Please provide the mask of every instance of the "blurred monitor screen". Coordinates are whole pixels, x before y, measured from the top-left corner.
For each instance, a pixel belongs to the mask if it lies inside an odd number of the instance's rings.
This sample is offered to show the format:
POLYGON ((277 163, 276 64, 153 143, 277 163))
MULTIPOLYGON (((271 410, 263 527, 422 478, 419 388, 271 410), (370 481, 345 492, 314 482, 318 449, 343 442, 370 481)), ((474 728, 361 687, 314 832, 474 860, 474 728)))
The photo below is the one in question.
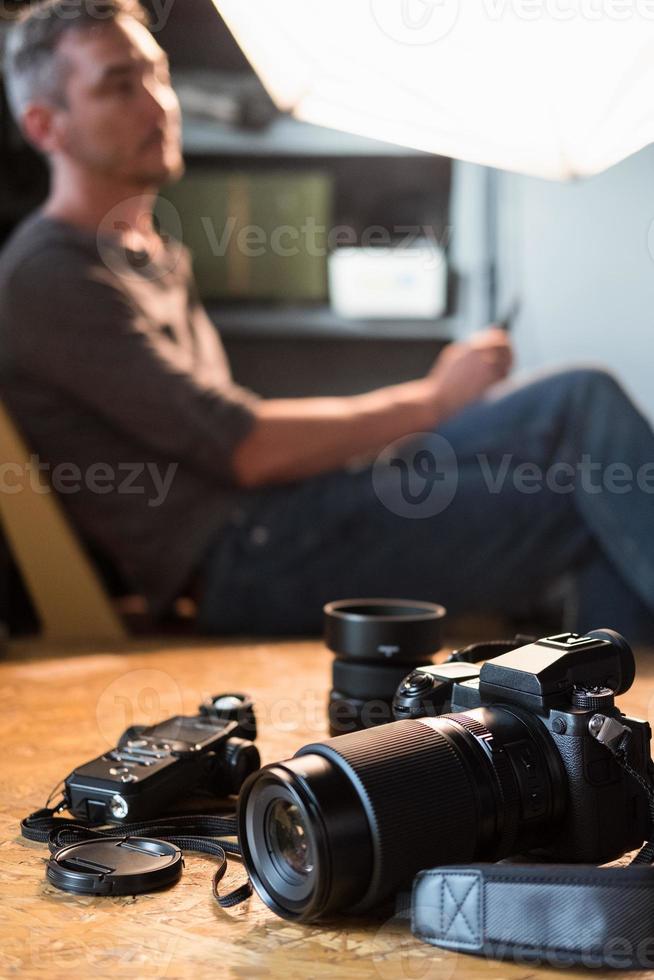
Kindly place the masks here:
POLYGON ((195 275, 201 299, 214 301, 276 302, 283 303, 326 303, 328 298, 327 275, 327 243, 332 214, 332 176, 319 171, 283 172, 233 172, 195 168, 189 170, 180 182, 165 189, 160 195, 175 208, 161 207, 159 215, 162 230, 180 237, 193 253, 195 275))

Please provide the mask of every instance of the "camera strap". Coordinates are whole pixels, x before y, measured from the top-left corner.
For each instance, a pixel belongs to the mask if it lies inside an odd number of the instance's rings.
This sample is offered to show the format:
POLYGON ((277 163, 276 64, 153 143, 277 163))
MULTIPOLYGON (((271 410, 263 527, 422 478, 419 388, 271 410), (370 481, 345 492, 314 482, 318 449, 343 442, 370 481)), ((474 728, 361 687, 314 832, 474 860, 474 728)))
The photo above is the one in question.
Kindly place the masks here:
POLYGON ((253 890, 249 879, 228 894, 221 894, 218 886, 227 871, 227 855, 241 857, 241 848, 237 841, 237 824, 235 816, 203 815, 190 815, 172 816, 150 821, 126 823, 116 826, 97 826, 84 821, 57 816, 67 806, 64 799, 54 807, 46 806, 21 820, 21 835, 28 840, 47 843, 52 854, 70 845, 94 838, 109 838, 152 837, 175 845, 183 851, 201 853, 217 858, 218 864, 213 880, 213 895, 221 908, 230 908, 249 898, 253 890))
MULTIPOLYGON (((575 865, 478 864, 440 867, 418 873, 410 896, 399 896, 398 915, 411 918, 412 932, 423 941, 447 949, 480 955, 489 958, 556 966, 654 969, 654 841, 648 840, 627 867, 603 867, 575 865)), ((646 794, 650 815, 650 838, 654 830, 654 791, 651 784, 628 764, 627 750, 630 731, 615 718, 599 716, 603 721, 592 734, 610 752, 627 775, 636 780, 646 794)))
POLYGON ((523 634, 516 634, 513 638, 504 640, 500 639, 478 642, 473 643, 460 649, 453 650, 443 663, 476 663, 491 659, 505 653, 518 649, 523 645, 535 642, 535 636, 523 634))

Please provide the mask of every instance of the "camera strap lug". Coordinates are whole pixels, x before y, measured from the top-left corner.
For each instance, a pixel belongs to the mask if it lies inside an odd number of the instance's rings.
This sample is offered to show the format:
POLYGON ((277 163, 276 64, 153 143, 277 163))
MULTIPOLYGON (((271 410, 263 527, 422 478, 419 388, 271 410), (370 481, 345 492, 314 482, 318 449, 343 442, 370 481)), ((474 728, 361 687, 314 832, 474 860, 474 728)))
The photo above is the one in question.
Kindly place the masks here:
POLYGON ((599 714, 594 714, 591 719, 588 726, 590 734, 610 751, 620 768, 639 784, 647 799, 650 819, 650 829, 649 838, 629 864, 652 864, 654 860, 654 840, 650 839, 654 836, 654 784, 652 780, 652 773, 650 764, 650 780, 646 779, 631 766, 628 761, 628 751, 631 735, 630 729, 620 723, 617 719, 599 714))
POLYGON ((624 759, 625 761, 631 735, 630 729, 619 722, 616 718, 597 713, 592 716, 588 725, 589 732, 594 739, 609 749, 619 763, 624 759))

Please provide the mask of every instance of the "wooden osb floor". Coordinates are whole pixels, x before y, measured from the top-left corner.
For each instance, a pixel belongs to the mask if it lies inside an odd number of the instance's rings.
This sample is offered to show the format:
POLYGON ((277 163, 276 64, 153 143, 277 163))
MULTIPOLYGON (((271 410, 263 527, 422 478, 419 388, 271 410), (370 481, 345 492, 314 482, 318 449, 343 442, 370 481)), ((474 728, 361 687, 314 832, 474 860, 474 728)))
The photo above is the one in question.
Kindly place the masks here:
MULTIPOLYGON (((179 647, 151 642, 81 655, 78 651, 51 651, 45 660, 41 648, 28 644, 14 646, 0 669, 0 728, 3 750, 3 774, 0 804, 1 904, 0 973, 3 977, 186 978, 313 978, 413 980, 562 978, 581 974, 496 963, 442 951, 416 942, 405 925, 386 921, 347 921, 324 928, 295 925, 275 917, 256 896, 232 911, 222 911, 211 898, 211 862, 199 856, 187 856, 184 878, 170 891, 129 899, 76 897, 53 889, 43 879, 47 848, 21 841, 17 827, 21 817, 41 806, 56 782, 77 764, 112 746, 122 729, 133 722, 151 723, 176 713, 193 713, 202 697, 226 689, 246 690, 256 698, 260 730, 260 748, 264 763, 285 758, 308 740, 325 737, 324 703, 330 682, 330 656, 318 641, 221 643, 196 642, 179 647)), ((624 708, 644 718, 654 715, 654 670, 647 655, 642 655, 636 689, 621 700, 624 708)), ((228 884, 240 881, 243 869, 233 863, 228 884)))

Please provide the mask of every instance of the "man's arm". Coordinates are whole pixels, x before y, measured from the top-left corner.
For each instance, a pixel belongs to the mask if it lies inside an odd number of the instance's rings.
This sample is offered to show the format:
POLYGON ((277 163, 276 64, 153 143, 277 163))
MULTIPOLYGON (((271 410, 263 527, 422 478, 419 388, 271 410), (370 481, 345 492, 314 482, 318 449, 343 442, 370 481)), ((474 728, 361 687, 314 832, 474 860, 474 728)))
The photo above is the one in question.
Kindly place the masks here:
POLYGON ((151 450, 177 461, 183 460, 218 482, 251 487, 293 480, 342 467, 354 457, 374 453, 396 439, 431 428, 474 399, 507 372, 511 353, 503 331, 486 331, 469 343, 448 345, 426 378, 352 397, 263 401, 233 384, 229 386, 197 372, 191 353, 151 331, 139 312, 114 284, 111 275, 102 266, 86 270, 63 245, 57 252, 43 251, 24 262, 8 296, 9 319, 13 327, 5 338, 10 359, 33 379, 55 386, 142 443, 144 452, 151 450))
POLYGON ((339 468, 358 456, 377 452, 394 440, 431 429, 479 397, 493 383, 505 377, 511 365, 511 350, 505 331, 491 329, 477 335, 471 342, 451 344, 443 352, 428 375, 423 379, 376 390, 365 394, 339 398, 313 398, 261 401, 254 406, 255 425, 236 448, 232 458, 232 470, 238 483, 245 488, 304 478, 339 468))

